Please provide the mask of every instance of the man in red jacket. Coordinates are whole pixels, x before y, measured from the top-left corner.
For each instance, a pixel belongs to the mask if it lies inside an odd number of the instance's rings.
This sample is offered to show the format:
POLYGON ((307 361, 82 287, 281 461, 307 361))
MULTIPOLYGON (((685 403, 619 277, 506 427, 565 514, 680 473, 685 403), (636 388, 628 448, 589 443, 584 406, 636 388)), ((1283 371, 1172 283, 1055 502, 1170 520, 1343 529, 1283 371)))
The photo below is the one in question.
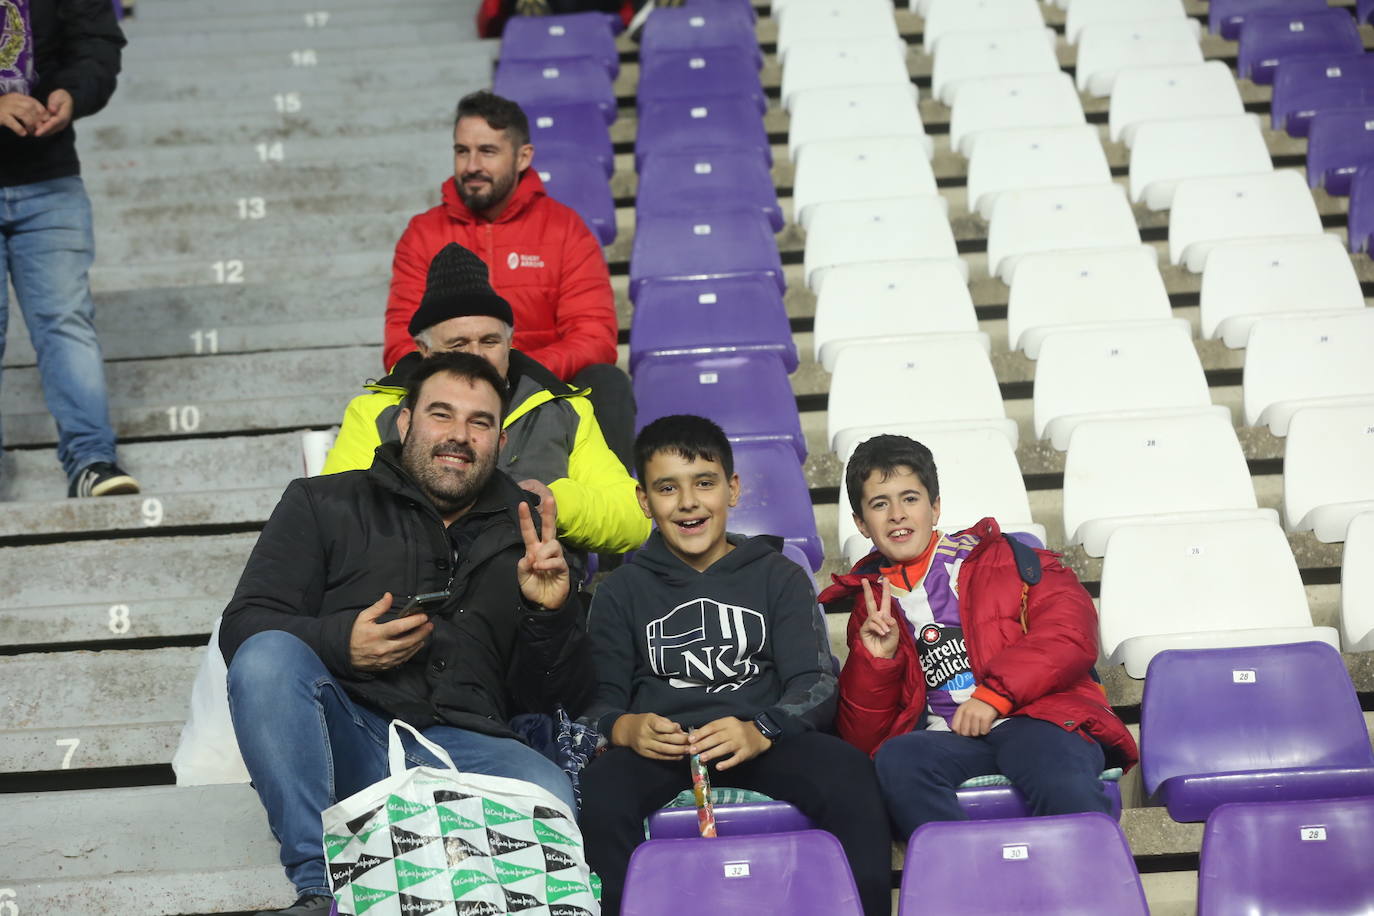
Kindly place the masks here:
POLYGON ((512 305, 516 330, 513 345, 576 387, 587 389, 609 446, 627 463, 634 426, 634 403, 628 379, 616 366, 617 321, 607 265, 599 243, 575 211, 548 196, 536 170, 529 168, 534 156, 527 117, 516 103, 482 90, 464 97, 458 104, 454 132, 454 177, 442 185, 443 204, 413 217, 396 247, 385 325, 384 369, 392 367, 415 346, 407 329, 423 295, 429 263, 450 242, 474 252, 487 264, 493 289, 512 305))
POLYGON ((1037 815, 1110 810, 1099 777, 1105 766, 1129 768, 1139 758, 1135 742, 1090 674, 1097 657, 1097 617, 1091 599, 1071 571, 1061 566, 1054 554, 1013 545, 990 518, 952 536, 936 530, 940 511, 938 475, 929 448, 903 436, 880 435, 861 444, 850 459, 845 478, 855 520, 877 549, 820 596, 822 603, 854 598, 848 629, 849 655, 841 675, 836 727, 841 736, 873 756, 891 818, 904 838, 928 821, 964 819, 955 791, 966 779, 997 774, 1008 776, 1037 815))

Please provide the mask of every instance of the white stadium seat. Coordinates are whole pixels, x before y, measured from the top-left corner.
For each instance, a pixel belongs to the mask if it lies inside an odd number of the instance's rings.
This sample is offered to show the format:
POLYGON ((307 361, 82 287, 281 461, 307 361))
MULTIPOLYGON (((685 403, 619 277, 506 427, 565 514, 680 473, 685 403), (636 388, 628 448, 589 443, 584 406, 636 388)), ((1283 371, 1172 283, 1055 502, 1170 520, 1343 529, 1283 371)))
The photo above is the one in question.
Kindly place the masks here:
POLYGON ((1172 206, 1174 192, 1181 179, 1272 173, 1273 167, 1258 114, 1232 115, 1145 122, 1137 127, 1130 158, 1130 189, 1133 202, 1143 202, 1152 210, 1166 210, 1172 206))
POLYGON ((1284 515, 1289 532, 1312 530, 1318 540, 1328 543, 1343 541, 1352 519, 1361 513, 1374 511, 1374 393, 1361 403, 1304 407, 1293 416, 1286 443, 1284 462, 1284 515))
POLYGON ((1044 339, 1036 366, 1033 395, 1034 428, 1037 438, 1050 439, 1054 449, 1067 450, 1073 430, 1084 421, 1106 417, 1129 417, 1210 408, 1212 404, 1207 378, 1191 337, 1191 327, 1187 319, 1172 319, 1161 322, 1108 325, 1094 328, 1054 331, 1044 339))
POLYGON ((988 272, 1012 286, 1017 263, 1024 255, 1040 252, 1137 246, 1141 241, 1137 224, 1123 186, 1113 184, 1005 192, 999 195, 990 216, 987 249, 988 272))
POLYGON ((987 133, 977 143, 969 160, 967 184, 968 209, 988 220, 998 195, 1007 191, 1112 183, 1111 171, 1096 128, 1087 124, 1070 127, 1044 127, 1001 130, 987 133))
POLYGON ((1158 267, 1156 250, 1152 246, 1139 245, 1128 248, 1039 253, 1021 257, 1010 290, 1007 318, 1009 348, 1024 351, 1029 358, 1036 360, 1044 337, 1061 328, 1128 322, 1168 320, 1173 313, 1168 293, 1158 267))
POLYGON ((848 431, 893 425, 951 428, 1002 428, 1014 442, 1015 422, 1007 418, 997 379, 989 355, 990 343, 985 333, 879 342, 841 349, 835 361, 827 406, 827 439, 834 451, 841 452, 840 436, 848 431))
POLYGON ((898 39, 899 35, 891 4, 880 0, 827 0, 827 2, 794 4, 777 17, 777 52, 779 61, 785 68, 789 49, 796 45, 808 42, 842 40, 862 40, 875 41, 898 39))
POLYGON ((1374 510, 1357 515, 1350 523, 1345 537, 1341 575, 1341 625, 1343 646, 1346 652, 1366 652, 1374 650, 1374 510))
POLYGON ((793 218, 804 228, 808 227, 815 207, 826 202, 917 197, 939 194, 935 178, 922 141, 917 138, 872 138, 859 141, 849 138, 807 144, 799 153, 795 166, 793 185, 793 218))
POLYGON ((1030 28, 1043 28, 1045 24, 1037 0, 932 0, 924 14, 924 52, 938 57, 941 39, 951 34, 973 32, 1030 28))
POLYGON ((1094 420, 1080 424, 1071 436, 1065 462, 1063 497, 1063 520, 1067 544, 1082 544, 1089 556, 1102 556, 1111 532, 1127 524, 1264 516, 1277 521, 1277 512, 1271 509, 1259 509, 1246 459, 1226 407, 1218 406, 1211 411, 1143 418, 1094 420))
POLYGON ((869 262, 937 259, 955 261, 967 277, 967 265, 959 256, 947 213, 947 200, 939 194, 920 197, 859 201, 845 201, 816 204, 810 219, 804 250, 804 271, 808 286, 818 293, 824 281, 822 273, 828 267, 869 262))
POLYGON ((933 95, 942 103, 952 105, 956 102, 960 86, 971 80, 993 77, 1058 72, 1060 67, 1055 48, 1055 33, 1047 27, 952 34, 945 37, 933 65, 932 76, 933 95))
MULTIPOLYGON (((938 529, 948 532, 961 530, 988 516, 996 518, 1003 530, 1029 533, 1045 543, 1045 528, 1033 521, 1023 477, 1012 445, 1000 431, 990 429, 934 430, 912 427, 907 429, 884 428, 881 432, 907 435, 927 446, 934 456, 940 487, 941 514, 938 529)), ((840 477, 838 539, 847 561, 851 566, 871 551, 873 543, 860 533, 853 519, 844 472, 840 477)), ((846 469, 854 448, 871 434, 861 434, 840 457, 846 469)))
POLYGON ((1094 96, 1111 96, 1117 74, 1127 69, 1203 63, 1203 55, 1199 42, 1201 25, 1193 18, 1165 18, 1131 22, 1102 22, 1083 28, 1079 35, 1076 68, 1076 82, 1079 89, 1094 96))
POLYGON ((1112 664, 1124 664, 1128 677, 1143 678, 1152 657, 1167 649, 1201 649, 1321 641, 1340 649, 1337 631, 1330 627, 1314 627, 1298 566, 1282 528, 1269 517, 1173 524, 1124 526, 1115 530, 1107 544, 1101 575, 1099 627, 1102 654, 1112 664))
POLYGON ((1030 127, 1068 127, 1087 124, 1078 91, 1068 73, 1054 72, 972 80, 962 84, 950 116, 950 147, 965 156, 970 156, 978 138, 985 131, 1030 127))
POLYGON ((784 108, 790 111, 798 94, 811 89, 846 86, 905 85, 911 82, 907 64, 908 47, 903 39, 892 40, 855 40, 798 42, 789 50, 788 61, 781 78, 781 95, 784 108))
POLYGON ((1169 247, 1171 264, 1184 264, 1188 270, 1197 273, 1203 272, 1211 248, 1220 242, 1294 235, 1319 235, 1324 231, 1313 197, 1301 172, 1284 169, 1267 174, 1214 178, 1190 179, 1177 183, 1169 220, 1169 247))
POLYGON ((1285 436, 1295 411, 1305 406, 1374 396, 1374 310, 1366 309, 1344 313, 1261 318, 1253 324, 1245 357, 1243 392, 1245 424, 1250 426, 1267 425, 1275 436, 1285 436))
POLYGON ((1203 338, 1222 338, 1229 348, 1246 347, 1254 321, 1259 317, 1361 310, 1366 306, 1359 278, 1344 245, 1336 234, 1317 235, 1224 243, 1212 248, 1202 275, 1200 301, 1200 323, 1203 338))
POLYGON ((844 140, 854 141, 872 137, 906 137, 918 139, 923 143, 927 160, 933 155, 933 141, 926 134, 919 112, 917 87, 909 81, 903 83, 863 86, 846 86, 805 90, 794 94, 790 113, 788 137, 789 154, 795 162, 804 147, 813 142, 844 140))
POLYGON ((796 12, 802 16, 815 15, 815 10, 831 8, 837 5, 842 8, 861 7, 879 9, 891 17, 893 9, 891 3, 886 0, 770 0, 770 14, 780 22, 796 12))
POLYGON ((956 264, 948 261, 895 261, 830 268, 817 300, 813 334, 815 359, 831 372, 840 349, 853 341, 949 333, 977 333, 978 321, 966 279, 956 264))
POLYGON ((1103 23, 1118 23, 1157 19, 1183 19, 1186 15, 1182 0, 1099 0, 1073 0, 1068 6, 1065 32, 1067 40, 1072 44, 1076 44, 1083 29, 1087 26, 1103 23))
POLYGON ((1112 142, 1122 141, 1129 147, 1133 144, 1136 128, 1145 122, 1178 118, 1220 117, 1244 114, 1244 105, 1231 70, 1223 61, 1212 60, 1204 63, 1167 67, 1148 67, 1121 71, 1117 75, 1110 100, 1109 119, 1109 135, 1112 142))

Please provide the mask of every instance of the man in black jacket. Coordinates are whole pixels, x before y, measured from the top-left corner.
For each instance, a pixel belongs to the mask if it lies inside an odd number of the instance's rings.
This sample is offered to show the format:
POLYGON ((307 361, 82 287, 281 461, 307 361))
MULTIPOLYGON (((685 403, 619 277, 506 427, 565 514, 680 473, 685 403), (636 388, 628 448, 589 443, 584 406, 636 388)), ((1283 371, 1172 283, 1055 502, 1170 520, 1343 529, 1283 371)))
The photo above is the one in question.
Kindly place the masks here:
MULTIPOLYGON (((300 898, 282 914, 326 914, 330 905, 322 844, 321 810, 387 775, 387 721, 400 718, 446 749, 461 770, 519 778, 545 787, 575 812, 572 787, 559 767, 517 739, 505 723, 517 713, 549 711, 560 702, 575 715, 591 698, 593 671, 551 508, 520 488, 494 465, 502 441, 503 379, 490 363, 472 354, 446 353, 429 357, 416 373, 398 422, 402 442, 381 445, 371 469, 294 481, 270 517, 222 619, 220 645, 227 662, 230 707, 242 755, 282 848, 281 861, 300 898), (437 592, 452 595, 439 605, 385 623, 378 618, 410 596, 437 592)), ((407 757, 415 764, 438 765, 424 749, 406 739, 407 757)))
POLYGON ((117 466, 115 435, 110 421, 102 356, 95 329, 88 274, 95 255, 90 203, 81 180, 72 121, 103 109, 114 91, 124 39, 108 0, 0 0, 0 356, 4 350, 8 315, 6 268, 13 285, 35 349, 44 395, 58 430, 58 454, 68 479, 70 496, 98 496, 139 492, 137 481, 117 466))

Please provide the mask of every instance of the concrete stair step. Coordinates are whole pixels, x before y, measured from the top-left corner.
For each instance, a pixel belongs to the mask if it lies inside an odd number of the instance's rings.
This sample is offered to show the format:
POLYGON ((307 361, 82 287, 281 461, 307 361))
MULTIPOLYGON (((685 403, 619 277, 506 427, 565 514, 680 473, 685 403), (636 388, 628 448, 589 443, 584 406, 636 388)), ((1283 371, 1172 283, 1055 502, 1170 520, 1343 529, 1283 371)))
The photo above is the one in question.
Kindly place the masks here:
MULTIPOLYGON (((457 45, 471 39, 471 20, 454 19, 450 21, 433 21, 425 23, 377 24, 344 28, 306 28, 258 33, 254 38, 254 48, 259 53, 284 52, 305 47, 320 49, 364 49, 387 57, 405 54, 404 49, 414 45, 433 44, 448 40, 457 45)), ((243 38, 239 32, 207 32, 142 36, 124 49, 124 66, 132 70, 144 60, 173 58, 196 59, 212 56, 240 59, 243 38)))

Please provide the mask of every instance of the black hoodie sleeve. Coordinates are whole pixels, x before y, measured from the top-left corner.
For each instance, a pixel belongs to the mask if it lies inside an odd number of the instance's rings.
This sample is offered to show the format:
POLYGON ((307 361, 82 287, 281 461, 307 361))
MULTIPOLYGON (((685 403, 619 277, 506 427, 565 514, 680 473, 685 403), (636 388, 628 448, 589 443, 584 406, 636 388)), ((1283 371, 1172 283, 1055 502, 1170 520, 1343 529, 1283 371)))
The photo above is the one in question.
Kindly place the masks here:
POLYGON ((51 79, 41 76, 43 88, 48 92, 60 88, 68 91, 73 99, 73 119, 95 114, 107 104, 116 87, 116 78, 121 68, 121 49, 127 43, 108 0, 64 0, 58 4, 61 41, 58 56, 60 67, 51 79))
POLYGON ((232 662, 235 652, 250 637, 262 631, 281 630, 296 636, 314 650, 331 672, 345 676, 357 676, 351 665, 349 647, 353 624, 359 612, 319 616, 326 579, 326 559, 313 503, 304 480, 295 480, 288 486, 257 541, 231 600, 224 613, 220 633, 220 647, 227 664, 232 662))
POLYGON ((626 608, 615 596, 618 579, 611 578, 604 581, 596 591, 589 614, 588 630, 595 657, 597 684, 595 698, 585 717, 595 729, 609 740, 613 726, 619 717, 628 713, 632 700, 636 658, 635 634, 639 631, 626 608))
POLYGON ((783 560, 783 575, 774 577, 770 597, 770 612, 772 619, 772 654, 783 688, 782 696, 768 712, 786 736, 806 731, 828 729, 833 722, 837 701, 837 683, 832 666, 828 634, 817 610, 815 593, 805 573, 789 560, 783 560))

